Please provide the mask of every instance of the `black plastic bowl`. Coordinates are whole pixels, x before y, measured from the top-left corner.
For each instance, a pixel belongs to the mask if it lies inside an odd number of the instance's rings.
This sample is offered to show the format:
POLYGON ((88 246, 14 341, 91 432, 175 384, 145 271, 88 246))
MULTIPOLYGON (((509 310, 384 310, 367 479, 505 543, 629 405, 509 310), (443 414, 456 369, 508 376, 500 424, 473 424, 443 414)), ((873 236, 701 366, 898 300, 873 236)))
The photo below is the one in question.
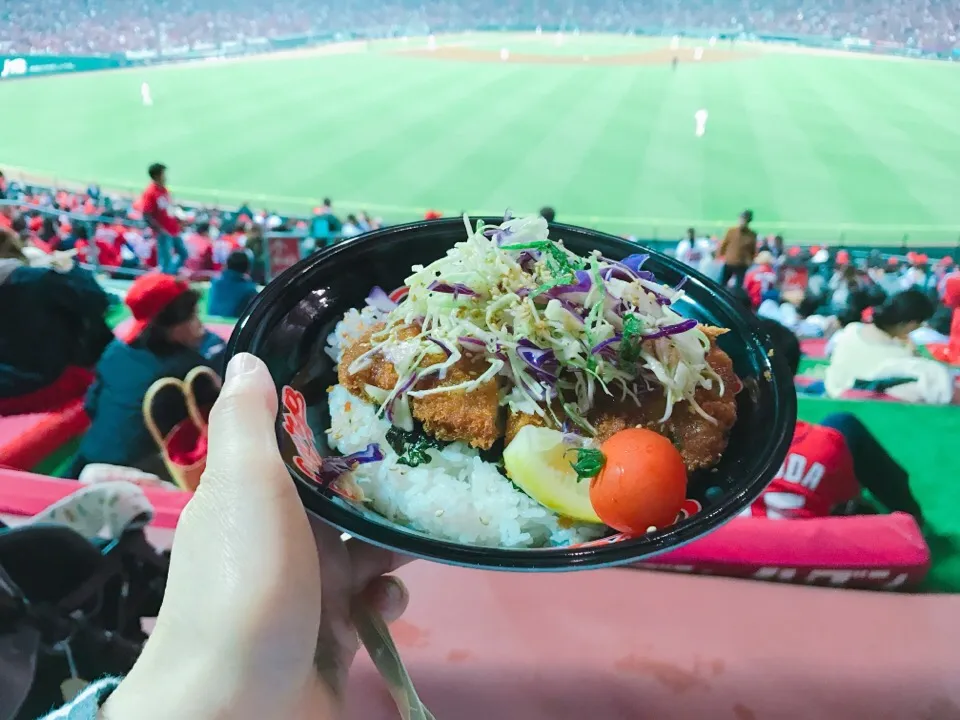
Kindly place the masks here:
POLYGON ((687 517, 671 527, 636 538, 615 537, 578 546, 535 549, 502 549, 459 544, 437 539, 394 523, 323 488, 312 477, 318 457, 329 454, 325 431, 329 426, 327 388, 336 383, 336 367, 324 351, 325 340, 347 309, 362 307, 370 289, 377 285, 389 292, 403 285, 412 265, 432 263, 466 235, 460 218, 415 223, 376 231, 307 258, 281 274, 252 303, 238 323, 229 344, 229 356, 245 351, 261 357, 270 369, 282 401, 277 427, 280 450, 307 509, 350 535, 404 553, 442 562, 480 568, 533 571, 585 569, 629 563, 678 547, 716 529, 751 503, 773 478, 787 452, 796 420, 796 399, 791 374, 779 358, 768 356, 761 330, 719 286, 676 260, 608 235, 566 225, 552 225, 549 233, 579 255, 596 249, 614 260, 642 251, 652 255, 643 267, 671 286, 686 276, 686 300, 677 306, 681 314, 731 330, 719 339, 720 346, 730 355, 744 386, 738 397, 738 418, 722 461, 713 469, 692 474, 689 483, 687 517), (302 394, 303 408, 295 407, 302 394))

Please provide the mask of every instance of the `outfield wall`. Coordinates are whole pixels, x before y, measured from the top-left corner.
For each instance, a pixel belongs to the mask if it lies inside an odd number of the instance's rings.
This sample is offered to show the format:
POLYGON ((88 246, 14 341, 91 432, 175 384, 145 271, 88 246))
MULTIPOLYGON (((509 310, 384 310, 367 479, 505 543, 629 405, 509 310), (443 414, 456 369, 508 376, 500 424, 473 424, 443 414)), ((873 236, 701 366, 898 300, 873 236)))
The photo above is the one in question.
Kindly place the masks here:
MULTIPOLYGON (((315 33, 275 38, 253 38, 216 44, 202 43, 159 50, 130 51, 123 54, 83 56, 48 55, 0 55, 0 81, 40 75, 101 70, 192 60, 216 60, 360 39, 382 39, 406 36, 423 36, 433 32, 453 33, 469 31, 492 32, 579 32, 579 28, 568 26, 537 26, 526 23, 508 26, 482 25, 470 28, 443 27, 434 29, 422 27, 391 27, 372 32, 315 33)), ((778 44, 837 51, 960 61, 960 48, 948 53, 926 52, 900 44, 888 42, 880 43, 853 37, 838 38, 790 35, 755 34, 727 28, 690 30, 665 26, 630 28, 625 34, 639 36, 675 36, 778 44)))

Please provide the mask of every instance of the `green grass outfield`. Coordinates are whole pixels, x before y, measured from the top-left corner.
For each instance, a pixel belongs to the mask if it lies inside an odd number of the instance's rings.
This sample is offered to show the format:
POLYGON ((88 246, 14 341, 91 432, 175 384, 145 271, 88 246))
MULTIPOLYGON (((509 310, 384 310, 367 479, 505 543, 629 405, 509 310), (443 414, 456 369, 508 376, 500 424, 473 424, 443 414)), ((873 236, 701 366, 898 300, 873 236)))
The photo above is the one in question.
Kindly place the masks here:
POLYGON ((567 36, 561 48, 552 36, 474 34, 439 38, 439 44, 519 53, 568 55, 574 63, 468 62, 396 55, 396 47, 425 47, 424 39, 371 45, 357 52, 259 57, 237 61, 58 76, 0 83, 0 169, 21 168, 40 176, 140 190, 150 161, 167 162, 173 191, 179 198, 222 203, 254 202, 289 211, 307 209, 329 194, 341 211, 368 210, 394 222, 412 218, 433 207, 446 213, 524 211, 552 203, 565 221, 643 237, 674 237, 689 224, 713 232, 729 224, 743 207, 755 210, 759 232, 781 232, 794 242, 836 241, 842 233, 847 244, 898 244, 906 233, 911 245, 956 244, 960 228, 960 67, 951 63, 742 50, 731 62, 682 62, 674 73, 668 65, 602 66, 581 58, 665 48, 670 41, 619 36, 567 36), (709 110, 706 136, 694 137, 694 112, 709 110), (141 81, 150 83, 156 105, 143 108, 138 94, 141 81))

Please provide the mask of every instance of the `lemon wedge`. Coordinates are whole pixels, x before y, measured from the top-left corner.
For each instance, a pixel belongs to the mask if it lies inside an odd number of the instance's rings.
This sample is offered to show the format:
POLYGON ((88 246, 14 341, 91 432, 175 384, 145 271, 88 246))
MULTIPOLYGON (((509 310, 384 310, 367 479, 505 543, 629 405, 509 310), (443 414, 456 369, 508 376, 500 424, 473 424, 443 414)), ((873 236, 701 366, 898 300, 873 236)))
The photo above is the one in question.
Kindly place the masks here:
POLYGON ((579 481, 570 463, 576 459, 569 446, 564 443, 562 433, 556 430, 528 425, 520 430, 504 451, 503 458, 506 473, 513 482, 540 504, 553 511, 578 521, 603 524, 592 508, 589 494, 590 480, 579 481))

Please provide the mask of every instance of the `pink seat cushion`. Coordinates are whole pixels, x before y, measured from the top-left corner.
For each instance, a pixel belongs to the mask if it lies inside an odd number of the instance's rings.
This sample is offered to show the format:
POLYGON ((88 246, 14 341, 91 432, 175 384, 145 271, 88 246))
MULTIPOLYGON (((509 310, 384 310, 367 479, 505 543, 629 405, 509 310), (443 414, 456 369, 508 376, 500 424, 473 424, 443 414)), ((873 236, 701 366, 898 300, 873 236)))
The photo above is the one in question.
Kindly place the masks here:
POLYGON ((713 533, 685 546, 638 565, 647 568, 838 587, 855 587, 879 589, 901 589, 916 586, 925 576, 930 564, 930 551, 914 519, 903 512, 889 515, 830 517, 801 520, 771 520, 763 518, 737 518, 713 533))

